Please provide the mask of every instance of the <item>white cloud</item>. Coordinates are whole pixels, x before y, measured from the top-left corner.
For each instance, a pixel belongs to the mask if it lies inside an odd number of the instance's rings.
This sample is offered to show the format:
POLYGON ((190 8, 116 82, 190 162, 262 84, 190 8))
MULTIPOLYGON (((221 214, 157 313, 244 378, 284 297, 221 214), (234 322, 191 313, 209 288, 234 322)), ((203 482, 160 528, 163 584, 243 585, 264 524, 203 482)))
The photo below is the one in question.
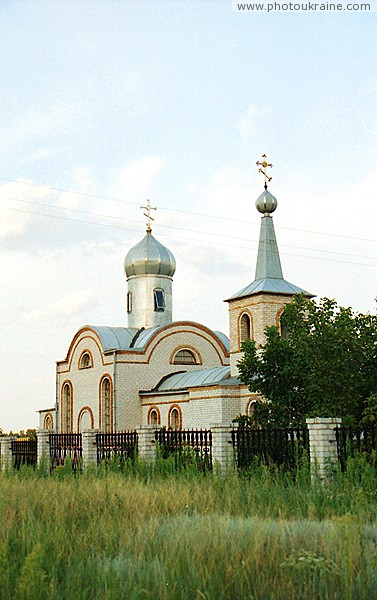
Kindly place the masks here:
POLYGON ((20 179, 19 182, 10 182, 0 186, 0 238, 12 235, 17 236, 21 235, 25 230, 31 218, 30 210, 34 210, 26 202, 36 201, 48 197, 51 193, 48 189, 38 188, 24 184, 32 184, 31 180, 24 179, 20 179))
POLYGON ((90 167, 76 167, 72 175, 74 191, 68 191, 59 193, 58 202, 58 206, 62 208, 74 209, 82 205, 86 198, 83 194, 96 194, 97 185, 93 178, 92 172, 90 167))
POLYGON ((117 196, 130 201, 138 201, 146 191, 160 171, 164 162, 163 156, 146 156, 142 158, 113 171, 111 175, 112 186, 117 196))
POLYGON ((59 322, 63 318, 71 317, 89 310, 95 304, 96 298, 95 294, 90 290, 81 290, 77 289, 69 292, 61 297, 44 309, 35 309, 29 312, 25 318, 25 322, 38 324, 42 321, 50 320, 59 322))

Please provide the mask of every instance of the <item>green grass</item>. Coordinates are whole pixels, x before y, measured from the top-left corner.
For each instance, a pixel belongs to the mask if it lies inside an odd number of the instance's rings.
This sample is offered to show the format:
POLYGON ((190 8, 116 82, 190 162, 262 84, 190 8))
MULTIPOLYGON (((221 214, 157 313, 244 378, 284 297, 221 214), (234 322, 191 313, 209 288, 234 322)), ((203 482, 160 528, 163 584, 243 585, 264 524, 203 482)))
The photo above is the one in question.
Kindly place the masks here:
POLYGON ((187 600, 264 599, 268 600, 355 599, 372 600, 377 597, 377 514, 376 471, 360 460, 350 461, 346 476, 336 471, 330 483, 311 482, 305 469, 291 477, 258 466, 244 478, 233 473, 224 479, 218 473, 202 475, 191 467, 179 473, 171 473, 172 463, 159 461, 153 468, 144 464, 130 465, 121 471, 116 463, 105 469, 90 469, 75 477, 67 465, 46 476, 43 469, 4 473, 0 475, 0 595, 2 599, 74 600, 119 599, 187 600))

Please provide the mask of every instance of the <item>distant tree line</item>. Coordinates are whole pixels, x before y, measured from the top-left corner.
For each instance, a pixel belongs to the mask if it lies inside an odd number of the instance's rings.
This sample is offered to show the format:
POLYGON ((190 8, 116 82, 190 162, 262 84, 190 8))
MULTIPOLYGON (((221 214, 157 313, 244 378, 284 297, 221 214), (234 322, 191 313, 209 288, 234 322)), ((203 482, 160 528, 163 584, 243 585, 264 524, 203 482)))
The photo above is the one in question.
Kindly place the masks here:
POLYGON ((36 429, 34 429, 30 428, 25 431, 23 430, 18 431, 20 432, 14 432, 11 430, 7 433, 3 431, 4 430, 0 428, 0 437, 9 436, 14 436, 20 438, 36 439, 37 435, 36 429))

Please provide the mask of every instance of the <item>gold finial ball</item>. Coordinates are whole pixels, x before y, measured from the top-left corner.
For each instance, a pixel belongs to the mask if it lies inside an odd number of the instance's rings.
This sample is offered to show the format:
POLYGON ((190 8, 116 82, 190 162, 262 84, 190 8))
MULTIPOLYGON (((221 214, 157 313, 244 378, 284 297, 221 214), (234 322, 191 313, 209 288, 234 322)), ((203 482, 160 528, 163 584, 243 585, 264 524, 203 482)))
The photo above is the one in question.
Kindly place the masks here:
POLYGON ((275 211, 277 207, 277 200, 266 188, 256 200, 256 207, 259 212, 265 214, 269 214, 275 211))

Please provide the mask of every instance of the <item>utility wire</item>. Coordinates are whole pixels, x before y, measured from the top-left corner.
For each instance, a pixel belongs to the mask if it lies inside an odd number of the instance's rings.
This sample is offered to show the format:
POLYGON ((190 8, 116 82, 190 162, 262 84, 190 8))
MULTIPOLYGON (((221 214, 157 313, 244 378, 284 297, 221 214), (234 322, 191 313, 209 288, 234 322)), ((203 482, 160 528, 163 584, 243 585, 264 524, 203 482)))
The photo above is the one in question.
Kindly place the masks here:
MULTIPOLYGON (((1 181, 35 187, 37 187, 56 192, 73 194, 96 199, 117 202, 123 204, 128 204, 136 206, 140 206, 139 202, 130 201, 112 197, 97 195, 90 193, 73 190, 69 190, 61 188, 57 188, 43 184, 13 180, 8 178, 0 177, 1 181)), ((159 210, 179 213, 220 220, 242 223, 256 224, 256 221, 250 221, 217 215, 201 213, 190 211, 159 206, 159 210)), ((363 238, 341 234, 324 232, 281 226, 280 229, 318 235, 327 236, 332 238, 337 237, 345 239, 350 239, 358 241, 363 241, 377 243, 377 239, 363 238)))
MULTIPOLYGON (((32 201, 8 197, 0 196, 0 198, 11 200, 28 204, 51 208, 54 210, 61 210, 76 213, 95 218, 98 217, 108 219, 123 221, 130 223, 134 223, 138 225, 143 225, 143 221, 134 220, 115 216, 96 213, 97 214, 90 213, 79 209, 75 209, 51 205, 42 202, 32 201)), ((353 258, 365 258, 359 254, 355 254, 309 247, 284 244, 279 244, 279 247, 283 247, 295 249, 305 250, 327 254, 352 257, 353 258)), ((175 226, 166 225, 159 223, 158 228, 162 228, 186 231, 192 233, 214 236, 224 238, 224 234, 199 230, 175 226)), ((246 238, 227 234, 228 239, 233 239, 247 242, 252 241, 256 241, 255 238, 246 238)), ((377 257, 370 256, 373 260, 377 260, 377 257)), ((231 243, 226 245, 232 247, 231 243)), ((241 246, 233 246, 237 248, 241 246)), ((11 207, 9 210, 13 210, 11 207)))
MULTIPOLYGON (((136 230, 117 225, 97 222, 66 217, 58 215, 51 215, 51 214, 14 208, 7 208, 7 210, 23 213, 36 215, 51 218, 84 224, 89 225, 95 225, 103 227, 109 227, 133 232, 136 230)), ((303 254, 284 252, 284 256, 290 256, 306 258, 330 262, 336 262, 340 264, 347 264, 357 266, 362 266, 373 267, 377 265, 373 264, 352 262, 348 261, 333 260, 330 258, 319 257, 303 254)), ((182 241, 189 241, 206 244, 213 245, 213 241, 207 240, 200 240, 192 238, 184 238, 165 233, 165 236, 171 239, 176 239, 182 241)), ((252 250, 251 246, 244 246, 229 244, 222 242, 221 246, 243 249, 252 250)), ((357 255, 356 254, 357 258, 363 258, 357 255)))

